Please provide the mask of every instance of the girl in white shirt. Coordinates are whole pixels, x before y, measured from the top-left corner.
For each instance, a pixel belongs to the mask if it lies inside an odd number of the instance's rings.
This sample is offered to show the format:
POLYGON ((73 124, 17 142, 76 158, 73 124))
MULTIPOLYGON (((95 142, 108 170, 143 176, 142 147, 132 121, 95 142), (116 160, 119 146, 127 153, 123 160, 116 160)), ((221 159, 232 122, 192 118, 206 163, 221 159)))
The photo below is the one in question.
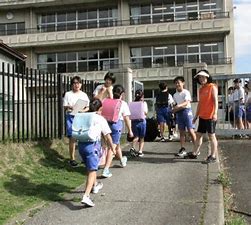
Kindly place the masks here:
MULTIPOLYGON (((129 137, 133 137, 133 135, 131 127, 131 120, 129 119, 130 111, 128 105, 125 101, 122 100, 125 92, 124 87, 121 85, 115 85, 113 89, 113 98, 116 99, 120 99, 122 102, 121 107, 119 113, 119 120, 116 122, 108 122, 109 125, 112 132, 111 134, 113 142, 115 146, 116 155, 119 160, 122 167, 125 167, 127 162, 127 158, 126 156, 122 156, 122 152, 120 144, 120 140, 123 128, 123 120, 128 130, 129 137)), ((110 151, 108 151, 107 160, 103 171, 102 176, 107 178, 112 176, 112 175, 109 170, 109 168, 112 162, 113 157, 113 153, 110 151)))

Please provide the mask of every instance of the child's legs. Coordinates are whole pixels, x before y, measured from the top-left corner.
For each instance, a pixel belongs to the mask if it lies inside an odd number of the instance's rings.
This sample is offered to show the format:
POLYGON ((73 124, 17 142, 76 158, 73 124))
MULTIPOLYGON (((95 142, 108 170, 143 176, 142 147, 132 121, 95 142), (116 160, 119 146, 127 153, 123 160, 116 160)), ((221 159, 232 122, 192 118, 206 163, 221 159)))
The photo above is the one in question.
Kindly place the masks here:
POLYGON ((218 143, 215 133, 211 133, 213 134, 208 134, 210 142, 211 150, 211 155, 212 157, 216 157, 218 153, 218 143))
POLYGON ((140 138, 139 141, 139 152, 143 152, 144 144, 144 138, 140 138))
POLYGON ((196 134, 193 128, 189 129, 188 130, 188 131, 191 137, 193 144, 195 144, 196 138, 196 134))
POLYGON ((106 161, 105 167, 103 168, 108 168, 106 169, 110 168, 113 158, 113 151, 112 153, 111 149, 108 149, 106 161))
POLYGON ((194 150, 193 151, 195 155, 196 153, 196 155, 200 152, 200 148, 202 144, 203 140, 203 133, 197 132, 196 135, 196 140, 194 146, 194 150))
POLYGON ((86 184, 85 191, 85 195, 88 196, 90 195, 92 189, 96 182, 96 171, 88 171, 88 174, 86 184))
POLYGON ((185 146, 185 140, 186 138, 185 137, 186 133, 184 129, 179 129, 180 135, 180 142, 181 148, 184 148, 185 146))

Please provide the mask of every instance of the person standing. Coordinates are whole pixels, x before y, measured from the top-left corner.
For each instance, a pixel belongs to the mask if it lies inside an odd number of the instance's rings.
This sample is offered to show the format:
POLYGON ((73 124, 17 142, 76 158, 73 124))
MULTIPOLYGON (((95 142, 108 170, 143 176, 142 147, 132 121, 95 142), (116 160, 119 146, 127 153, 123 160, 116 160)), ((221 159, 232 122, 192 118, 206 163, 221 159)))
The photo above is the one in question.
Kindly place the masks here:
MULTIPOLYGON (((168 92, 168 90, 166 82, 161 82, 159 85, 160 92, 157 94, 156 99, 156 104, 157 110, 156 108, 157 115, 157 119, 159 126, 161 139, 160 140, 161 142, 165 142, 164 134, 165 128, 165 124, 167 124, 170 129, 171 125, 171 121, 172 109, 172 105, 174 102, 172 97, 168 92)), ((169 138, 171 134, 172 133, 169 133, 169 138)))
POLYGON ((135 100, 134 102, 129 104, 129 107, 131 112, 132 130, 134 137, 132 142, 132 146, 130 150, 131 155, 134 156, 144 157, 143 151, 144 143, 144 139, 146 132, 146 119, 145 119, 148 112, 148 108, 147 104, 144 100, 144 92, 141 90, 137 90, 135 93, 135 100), (135 148, 137 144, 138 142, 139 147, 138 152, 135 148))
POLYGON ((116 81, 116 79, 112 73, 109 72, 105 75, 104 79, 105 83, 97 86, 95 89, 93 93, 94 98, 97 98, 101 100, 101 101, 105 98, 113 98, 113 92, 112 94, 113 86, 113 85, 116 81))
POLYGON ((81 78, 78 76, 74 76, 71 80, 71 86, 72 90, 65 93, 64 99, 63 101, 63 105, 66 112, 65 116, 66 122, 66 134, 69 139, 69 152, 70 158, 69 163, 72 167, 76 167, 78 164, 76 160, 75 159, 75 142, 76 142, 74 138, 72 138, 72 124, 74 117, 73 111, 74 107, 78 100, 82 100, 86 101, 86 107, 82 108, 81 111, 83 112, 88 111, 89 102, 90 102, 88 97, 87 94, 80 90, 82 86, 81 82, 81 78))
POLYGON ((199 117, 198 128, 196 135, 195 148, 193 152, 188 152, 188 158, 196 159, 203 141, 203 134, 208 133, 209 141, 210 141, 211 151, 208 155, 207 160, 206 158, 205 163, 212 163, 216 162, 216 157, 218 153, 218 143, 215 132, 217 119, 218 107, 218 90, 216 85, 212 83, 212 78, 207 70, 200 70, 194 77, 201 86, 199 90, 199 100, 195 116, 193 120, 194 124, 199 117))
POLYGON ((180 143, 181 147, 179 151, 175 156, 184 157, 187 155, 185 148, 186 128, 189 133, 191 137, 193 144, 195 144, 196 135, 194 130, 194 126, 192 122, 193 120, 193 115, 191 107, 191 96, 190 92, 186 89, 184 88, 185 82, 184 77, 180 76, 179 76, 174 79, 174 81, 176 88, 176 92, 173 97, 175 104, 173 108, 173 112, 176 113, 176 117, 179 131, 180 133, 180 143))

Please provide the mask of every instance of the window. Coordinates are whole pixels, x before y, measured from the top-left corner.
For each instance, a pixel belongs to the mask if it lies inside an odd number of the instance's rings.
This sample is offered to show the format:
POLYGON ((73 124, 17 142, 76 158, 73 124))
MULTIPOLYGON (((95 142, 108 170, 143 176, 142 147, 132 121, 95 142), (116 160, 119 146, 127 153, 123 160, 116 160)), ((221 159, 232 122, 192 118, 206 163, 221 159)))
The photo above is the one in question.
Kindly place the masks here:
POLYGON ((23 22, 19 22, 15 23, 10 23, 4 24, 0 24, 0 35, 9 35, 24 34, 25 32, 25 23, 23 22))

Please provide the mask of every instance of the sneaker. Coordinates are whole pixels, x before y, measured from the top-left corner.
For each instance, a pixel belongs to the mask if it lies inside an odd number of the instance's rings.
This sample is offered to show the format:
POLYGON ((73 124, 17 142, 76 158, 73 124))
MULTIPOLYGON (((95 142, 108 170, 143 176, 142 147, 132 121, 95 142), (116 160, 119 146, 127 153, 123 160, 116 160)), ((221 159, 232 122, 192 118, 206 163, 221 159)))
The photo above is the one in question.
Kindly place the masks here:
POLYGON ((132 147, 130 150, 130 152, 131 156, 136 157, 138 154, 136 150, 134 150, 136 149, 132 147))
POLYGON ((188 152, 186 156, 184 157, 187 159, 197 159, 197 158, 200 153, 200 152, 196 155, 192 153, 194 152, 188 152))
POLYGON ((174 154, 179 157, 183 157, 187 156, 187 151, 186 153, 185 148, 182 147, 177 154, 174 154))
POLYGON ((212 155, 208 156, 206 160, 203 162, 204 164, 215 163, 216 162, 216 158, 211 156, 212 155))
POLYGON ((165 142, 166 141, 164 137, 161 137, 160 142, 165 142))
POLYGON ((144 156, 143 152, 138 152, 138 156, 140 157, 144 157, 144 156))
POLYGON ((75 167, 79 165, 78 164, 75 160, 70 160, 69 163, 71 167, 75 167))
POLYGON ((94 207, 95 205, 91 199, 90 198, 90 197, 84 195, 81 201, 82 204, 85 204, 91 207, 94 207))
POLYGON ((92 193, 97 194, 103 187, 103 183, 101 182, 97 182, 97 184, 93 187, 92 192, 92 193))
POLYGON ((170 135, 168 139, 170 141, 174 140, 173 139, 173 135, 170 135))
POLYGON ((127 157, 125 156, 123 156, 121 160, 120 164, 122 167, 126 167, 127 163, 127 157))
POLYGON ((109 178, 113 175, 112 174, 109 170, 110 169, 105 168, 102 173, 102 177, 109 178))

